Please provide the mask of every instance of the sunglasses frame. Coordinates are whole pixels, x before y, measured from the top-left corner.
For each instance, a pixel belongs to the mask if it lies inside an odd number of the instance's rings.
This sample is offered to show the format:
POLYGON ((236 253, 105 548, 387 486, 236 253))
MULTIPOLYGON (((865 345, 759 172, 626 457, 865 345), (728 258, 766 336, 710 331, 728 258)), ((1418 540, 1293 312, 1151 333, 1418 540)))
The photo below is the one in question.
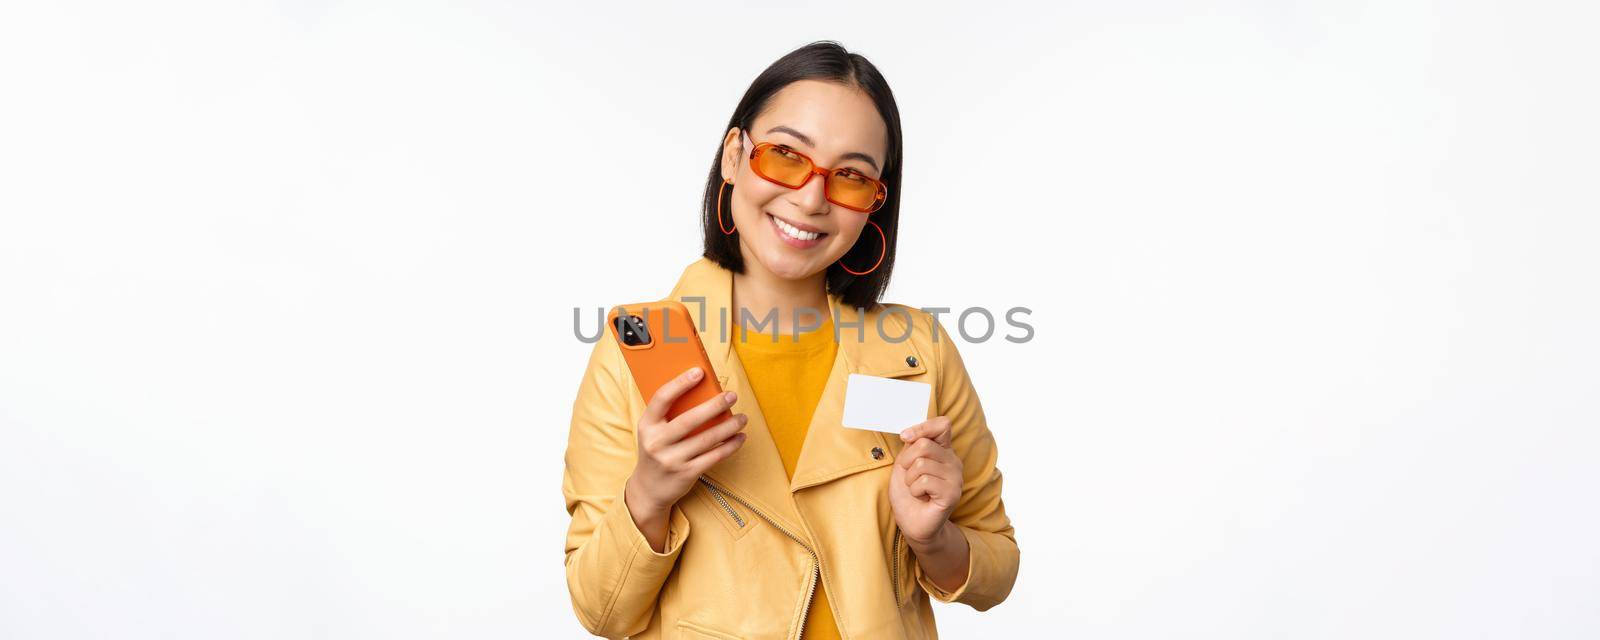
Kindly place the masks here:
MULTIPOLYGON (((870 214, 881 208, 887 202, 888 188, 884 182, 852 168, 843 167, 835 168, 823 168, 809 156, 787 145, 767 141, 754 144, 749 156, 751 171, 769 182, 791 189, 797 190, 804 187, 815 176, 820 175, 824 177, 824 195, 827 202, 858 212, 870 214), (837 201, 832 197, 826 180, 836 172, 849 172, 866 179, 877 186, 875 201, 867 208, 860 208, 837 201), (763 173, 758 167, 757 161, 761 155, 775 148, 780 148, 803 159, 810 167, 810 171, 798 185, 792 185, 778 180, 763 173)), ((748 140, 748 134, 742 132, 741 136, 748 140)))

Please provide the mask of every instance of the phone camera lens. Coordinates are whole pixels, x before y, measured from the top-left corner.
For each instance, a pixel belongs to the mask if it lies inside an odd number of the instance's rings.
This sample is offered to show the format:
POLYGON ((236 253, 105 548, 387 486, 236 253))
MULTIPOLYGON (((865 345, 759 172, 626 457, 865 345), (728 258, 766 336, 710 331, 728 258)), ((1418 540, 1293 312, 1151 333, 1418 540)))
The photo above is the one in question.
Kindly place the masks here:
POLYGON ((614 324, 623 344, 627 346, 637 346, 650 344, 650 336, 647 326, 639 316, 630 314, 626 316, 620 316, 615 319, 614 324))

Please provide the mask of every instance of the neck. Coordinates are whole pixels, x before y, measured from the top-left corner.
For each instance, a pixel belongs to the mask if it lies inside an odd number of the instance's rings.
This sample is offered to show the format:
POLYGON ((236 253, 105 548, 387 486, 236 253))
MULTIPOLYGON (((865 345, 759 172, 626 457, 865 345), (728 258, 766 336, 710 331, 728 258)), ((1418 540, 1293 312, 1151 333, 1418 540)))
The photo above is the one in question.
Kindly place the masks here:
POLYGON ((733 311, 736 319, 749 317, 749 329, 755 331, 758 324, 769 323, 760 328, 763 333, 773 331, 771 322, 776 321, 776 330, 782 335, 788 335, 795 330, 796 313, 803 329, 813 329, 820 325, 831 313, 826 293, 825 270, 798 280, 784 278, 771 273, 754 257, 746 257, 744 273, 733 276, 733 311))

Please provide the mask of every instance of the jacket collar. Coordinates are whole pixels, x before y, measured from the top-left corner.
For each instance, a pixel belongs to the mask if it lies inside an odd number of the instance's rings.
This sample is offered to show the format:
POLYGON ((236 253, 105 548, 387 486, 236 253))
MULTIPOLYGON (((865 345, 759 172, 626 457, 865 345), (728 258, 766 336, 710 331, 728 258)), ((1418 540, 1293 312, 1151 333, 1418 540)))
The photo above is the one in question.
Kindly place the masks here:
MULTIPOLYGON (((726 375, 722 368, 733 355, 729 338, 737 312, 732 306, 733 273, 703 256, 687 266, 669 297, 682 302, 695 320, 702 343, 719 374, 726 375)), ((922 361, 908 341, 896 344, 881 339, 876 324, 882 309, 864 310, 843 303, 837 294, 829 293, 827 299, 840 331, 840 349, 850 373, 888 377, 911 375, 923 372, 922 361)), ((883 316, 883 334, 897 338, 905 333, 906 314, 891 314, 883 316)))
POLYGON ((843 303, 835 293, 827 295, 839 334, 838 355, 815 410, 792 479, 786 482, 781 459, 730 339, 737 312, 732 305, 733 273, 706 258, 700 258, 685 269, 669 298, 683 303, 696 323, 699 336, 723 388, 739 395, 732 411, 749 415, 744 446, 705 474, 724 489, 750 501, 798 535, 804 535, 793 500, 797 492, 855 473, 892 464, 894 451, 886 434, 840 426, 847 379, 853 373, 885 377, 916 375, 925 371, 926 361, 909 340, 893 343, 882 337, 907 335, 907 314, 882 314, 883 306, 864 311, 843 303))

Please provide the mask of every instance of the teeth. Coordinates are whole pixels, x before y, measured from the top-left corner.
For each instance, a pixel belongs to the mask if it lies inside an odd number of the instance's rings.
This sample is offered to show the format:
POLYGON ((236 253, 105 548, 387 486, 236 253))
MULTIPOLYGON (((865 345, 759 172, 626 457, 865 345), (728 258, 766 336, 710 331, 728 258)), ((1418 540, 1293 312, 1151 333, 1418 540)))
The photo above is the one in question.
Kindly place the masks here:
POLYGON ((772 218, 780 229, 787 235, 795 239, 810 241, 818 238, 823 234, 816 232, 809 232, 803 231, 787 223, 773 215, 772 218))

